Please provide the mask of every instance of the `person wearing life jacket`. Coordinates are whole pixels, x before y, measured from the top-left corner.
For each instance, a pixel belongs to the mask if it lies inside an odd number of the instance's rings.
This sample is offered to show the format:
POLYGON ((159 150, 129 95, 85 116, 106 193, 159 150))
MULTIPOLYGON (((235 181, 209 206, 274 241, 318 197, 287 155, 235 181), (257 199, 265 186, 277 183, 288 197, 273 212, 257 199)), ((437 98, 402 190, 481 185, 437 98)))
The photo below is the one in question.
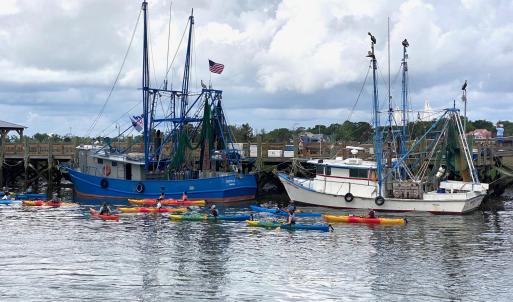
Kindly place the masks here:
POLYGON ((210 215, 211 215, 215 218, 217 218, 219 215, 218 210, 217 210, 215 205, 211 205, 210 210, 210 215))
POLYGON ((112 211, 111 210, 109 206, 108 206, 106 202, 104 202, 101 207, 99 211, 99 215, 110 215, 112 211))

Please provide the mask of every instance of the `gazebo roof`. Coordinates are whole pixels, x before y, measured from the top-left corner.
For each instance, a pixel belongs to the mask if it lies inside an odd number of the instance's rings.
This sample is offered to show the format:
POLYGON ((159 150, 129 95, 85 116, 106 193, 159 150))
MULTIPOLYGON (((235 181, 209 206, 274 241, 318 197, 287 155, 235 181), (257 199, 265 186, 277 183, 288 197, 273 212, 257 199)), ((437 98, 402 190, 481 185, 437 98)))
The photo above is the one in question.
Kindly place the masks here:
POLYGON ((28 127, 24 126, 8 122, 0 120, 0 129, 19 130, 23 130, 27 128, 28 127))

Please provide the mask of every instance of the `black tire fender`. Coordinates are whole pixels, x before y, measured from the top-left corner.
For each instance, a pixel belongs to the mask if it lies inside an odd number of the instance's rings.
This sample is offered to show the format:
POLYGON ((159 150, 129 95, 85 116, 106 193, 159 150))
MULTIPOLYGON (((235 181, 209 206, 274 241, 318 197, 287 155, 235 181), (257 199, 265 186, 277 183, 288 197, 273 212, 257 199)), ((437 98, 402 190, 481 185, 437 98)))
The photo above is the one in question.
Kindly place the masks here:
POLYGON ((381 206, 385 203, 385 199, 381 196, 379 196, 375 198, 375 204, 379 206, 381 206))
POLYGON ((345 201, 348 202, 352 202, 354 198, 353 194, 349 193, 346 193, 344 197, 345 201))

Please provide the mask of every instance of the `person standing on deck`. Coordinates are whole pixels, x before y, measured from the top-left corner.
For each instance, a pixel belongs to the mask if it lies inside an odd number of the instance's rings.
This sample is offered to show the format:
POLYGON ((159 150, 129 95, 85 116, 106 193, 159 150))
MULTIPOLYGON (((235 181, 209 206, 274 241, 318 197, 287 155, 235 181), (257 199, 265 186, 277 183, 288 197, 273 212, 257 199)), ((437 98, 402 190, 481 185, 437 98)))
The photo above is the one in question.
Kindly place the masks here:
POLYGON ((497 124, 496 129, 497 133, 496 134, 497 140, 497 144, 501 146, 503 145, 504 129, 502 124, 498 123, 497 124))

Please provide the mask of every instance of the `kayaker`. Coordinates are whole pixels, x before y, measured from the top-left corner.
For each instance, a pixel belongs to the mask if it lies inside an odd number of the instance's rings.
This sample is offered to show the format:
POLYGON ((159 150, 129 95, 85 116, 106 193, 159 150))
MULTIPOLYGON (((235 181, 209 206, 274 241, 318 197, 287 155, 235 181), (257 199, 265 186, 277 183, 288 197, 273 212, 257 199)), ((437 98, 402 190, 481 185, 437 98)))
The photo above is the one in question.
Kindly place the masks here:
POLYGON ((373 209, 370 209, 369 213, 368 211, 368 218, 376 218, 375 211, 373 209))
POLYGON ((53 193, 52 197, 49 201, 49 202, 53 203, 57 203, 61 201, 60 200, 57 193, 53 193))
POLYGON ((288 217, 287 224, 294 224, 296 223, 295 218, 295 210, 288 210, 288 217))
POLYGON ((294 212, 296 211, 296 207, 294 202, 292 199, 289 203, 289 204, 286 211, 288 212, 292 211, 294 212))
POLYGON ((187 200, 187 193, 185 190, 182 195, 182 199, 183 201, 187 200))
POLYGON ((102 215, 110 215, 112 211, 111 210, 109 206, 108 206, 106 202, 104 202, 101 207, 99 211, 99 214, 102 215))
POLYGON ((10 193, 9 192, 5 192, 5 194, 2 198, 2 200, 6 200, 9 199, 9 195, 10 193))
POLYGON ((164 192, 161 192, 160 196, 157 198, 157 201, 161 201, 165 199, 165 195, 164 192))
POLYGON ((216 206, 215 205, 211 205, 210 210, 210 214, 215 218, 217 218, 219 214, 217 208, 216 210, 216 206))

